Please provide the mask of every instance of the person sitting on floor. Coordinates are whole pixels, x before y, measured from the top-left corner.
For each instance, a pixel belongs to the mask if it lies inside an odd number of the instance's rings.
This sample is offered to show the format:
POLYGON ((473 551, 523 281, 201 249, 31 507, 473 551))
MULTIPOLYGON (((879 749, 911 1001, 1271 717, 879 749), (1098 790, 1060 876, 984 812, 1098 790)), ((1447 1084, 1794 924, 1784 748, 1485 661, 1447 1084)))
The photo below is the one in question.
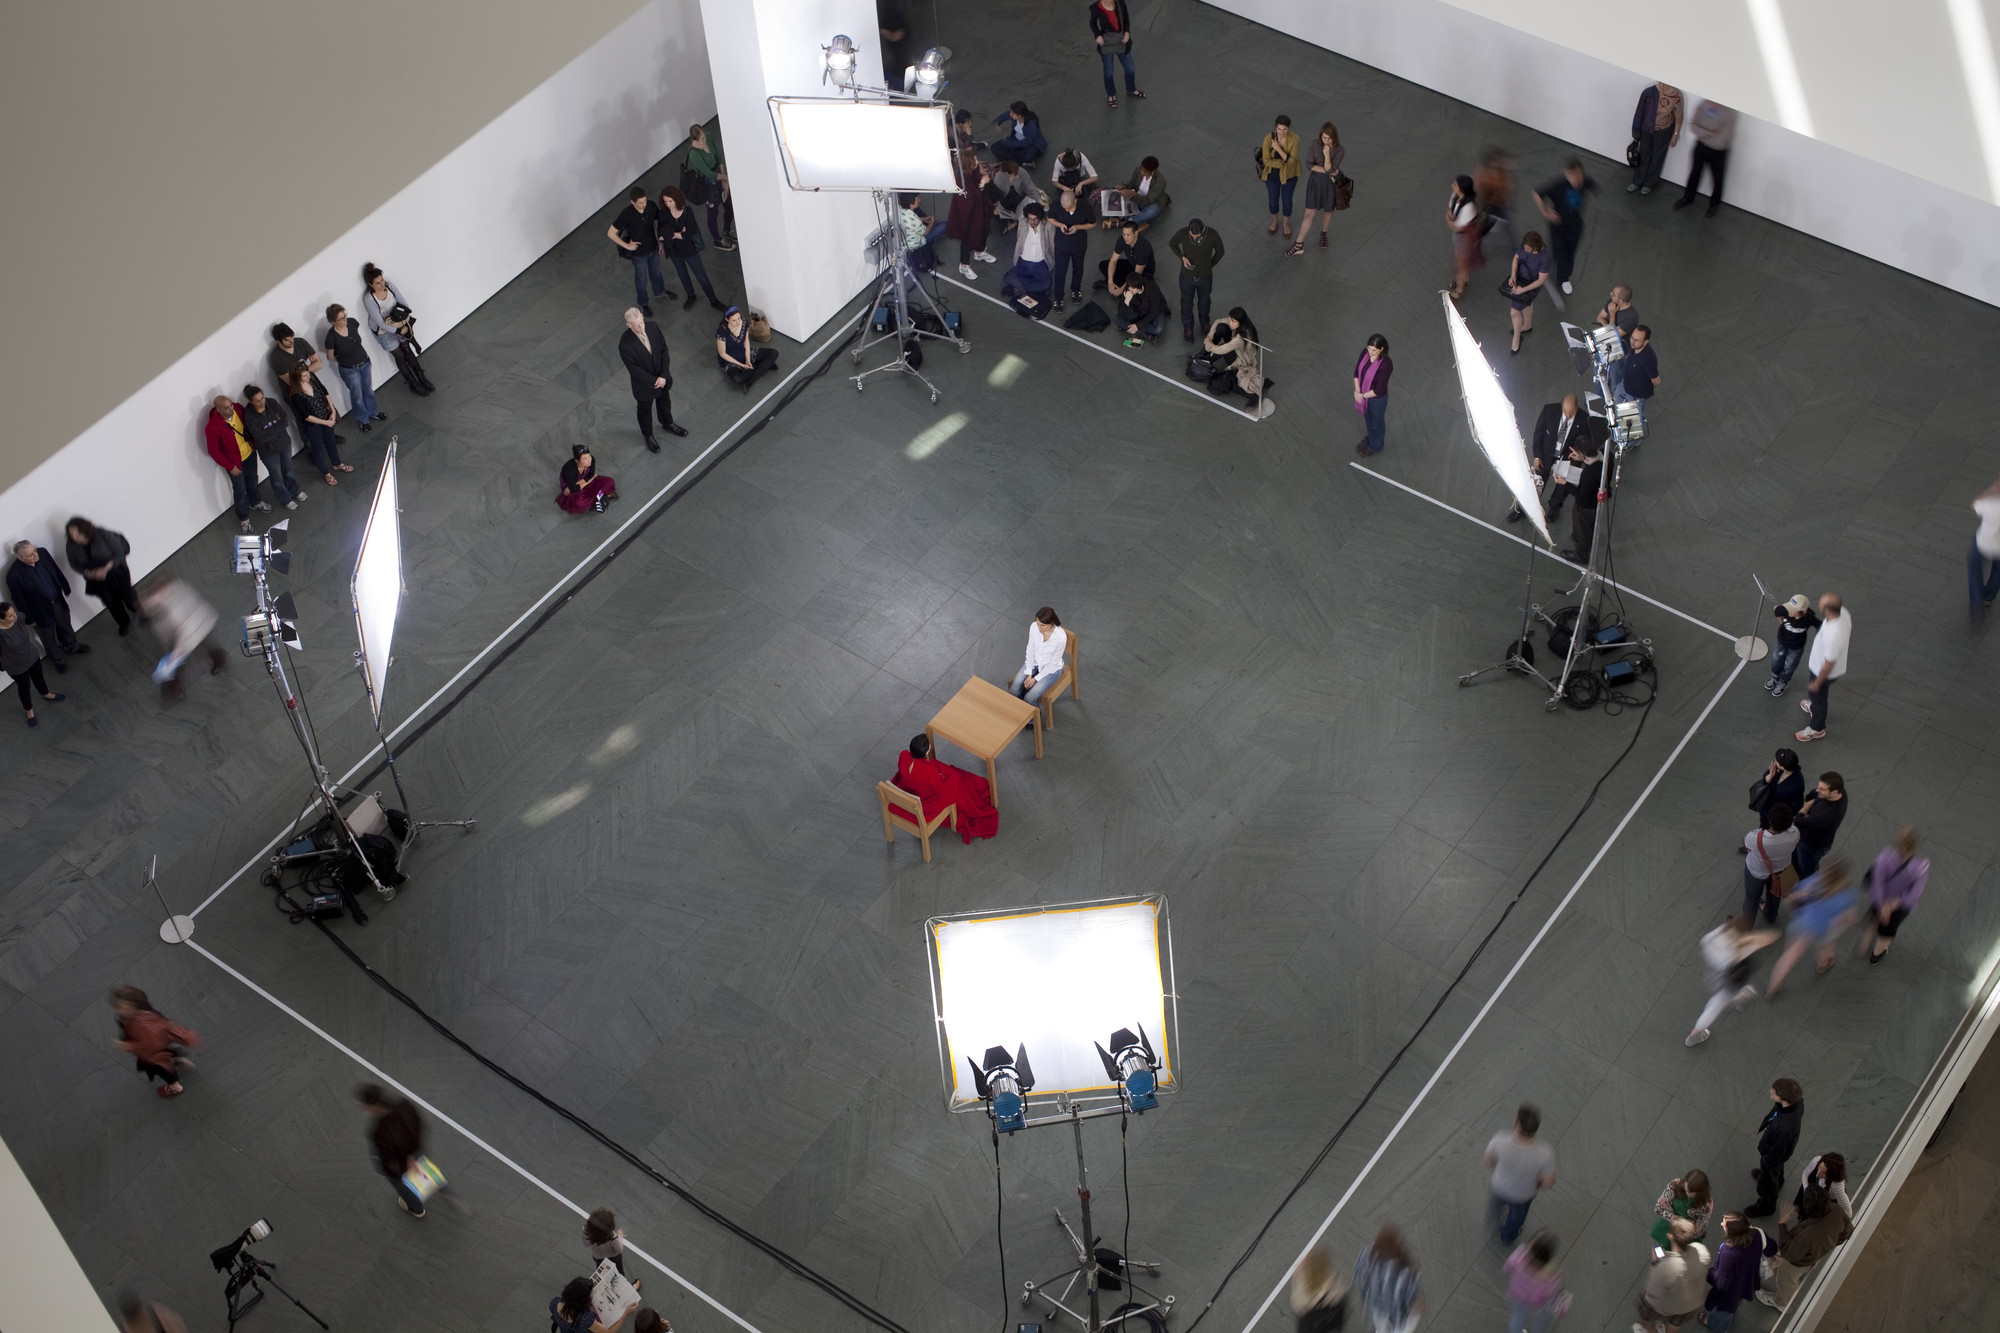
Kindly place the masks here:
POLYGON ((1047 144, 1037 117, 1024 102, 1016 100, 990 123, 993 128, 1006 127, 1004 137, 993 142, 990 149, 996 159, 1032 166, 1047 150, 1047 144))
POLYGON ((563 464, 559 476, 560 491, 556 501, 561 508, 569 513, 604 512, 609 502, 617 497, 616 480, 596 473, 594 458, 587 445, 574 445, 571 459, 563 464))
POLYGON ((1166 325, 1171 309, 1153 274, 1149 271, 1140 274, 1135 282, 1129 283, 1124 287, 1114 319, 1114 327, 1123 332, 1125 347, 1140 347, 1148 341, 1157 342, 1166 325))
POLYGON ((1003 277, 1002 292, 1032 318, 1044 319, 1052 307, 1053 283, 1051 273, 1055 232, 1046 219, 1046 211, 1040 203, 1029 203, 1024 206, 1014 249, 1014 262, 1003 277))
POLYGON ((1204 339, 1204 349, 1211 361, 1210 393, 1222 396, 1234 391, 1243 393, 1253 409, 1259 409, 1263 393, 1272 385, 1262 375, 1255 348, 1259 341, 1255 327, 1242 307, 1235 307, 1215 323, 1204 339))
POLYGON ((747 323, 740 307, 731 305, 726 311, 724 320, 717 328, 716 341, 718 365, 732 381, 742 386, 745 391, 764 373, 776 368, 778 357, 777 349, 762 347, 752 350, 749 346, 747 323))
POLYGON ((1029 203, 1041 204, 1045 209, 1049 199, 1018 162, 1003 160, 995 165, 984 189, 993 206, 993 215, 1005 222, 1005 231, 1013 231, 1018 223, 1022 209, 1029 203))
POLYGON ((956 828, 965 843, 998 834, 998 812, 991 799, 990 785, 985 777, 932 758, 928 736, 920 734, 912 738, 907 749, 898 756, 898 773, 892 784, 919 797, 928 820, 945 805, 956 805, 956 828))

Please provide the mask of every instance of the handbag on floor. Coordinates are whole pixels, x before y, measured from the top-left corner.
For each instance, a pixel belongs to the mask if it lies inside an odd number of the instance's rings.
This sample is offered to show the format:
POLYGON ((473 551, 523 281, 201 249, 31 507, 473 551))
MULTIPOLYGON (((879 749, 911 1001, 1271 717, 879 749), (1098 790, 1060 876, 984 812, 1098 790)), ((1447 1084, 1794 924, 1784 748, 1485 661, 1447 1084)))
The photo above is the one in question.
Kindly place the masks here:
POLYGON ((767 316, 761 312, 751 311, 748 322, 748 335, 753 342, 768 343, 772 337, 772 331, 767 316))
POLYGON ((1111 323, 1110 316, 1093 300, 1083 304, 1065 322, 1064 327, 1069 330, 1083 332, 1099 332, 1109 327, 1111 323))

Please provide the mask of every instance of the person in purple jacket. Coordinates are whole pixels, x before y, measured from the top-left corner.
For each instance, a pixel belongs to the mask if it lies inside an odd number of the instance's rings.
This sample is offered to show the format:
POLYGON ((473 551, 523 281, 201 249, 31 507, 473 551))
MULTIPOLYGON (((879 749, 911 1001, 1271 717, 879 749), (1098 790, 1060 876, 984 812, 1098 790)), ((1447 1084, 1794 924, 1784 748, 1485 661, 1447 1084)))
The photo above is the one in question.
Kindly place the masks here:
POLYGON ((1776 1252, 1777 1245, 1741 1213, 1728 1213, 1723 1220, 1724 1240, 1707 1275, 1708 1289, 1699 1319, 1707 1328, 1723 1333, 1730 1329, 1739 1305, 1756 1292, 1760 1283, 1760 1259, 1776 1252))
POLYGON ((1918 834, 1915 828, 1906 826, 1898 832, 1893 842, 1879 853, 1869 873, 1869 912, 1858 952, 1865 952, 1871 964, 1878 963, 1890 948, 1898 929, 1925 890, 1930 866, 1929 859, 1916 856, 1918 834))

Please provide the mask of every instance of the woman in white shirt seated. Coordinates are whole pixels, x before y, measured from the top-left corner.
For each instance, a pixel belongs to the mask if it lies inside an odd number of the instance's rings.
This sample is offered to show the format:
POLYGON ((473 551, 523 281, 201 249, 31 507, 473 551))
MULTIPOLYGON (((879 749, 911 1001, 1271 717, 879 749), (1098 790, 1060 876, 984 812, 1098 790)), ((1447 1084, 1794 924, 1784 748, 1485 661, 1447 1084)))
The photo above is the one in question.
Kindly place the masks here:
POLYGON ((1054 609, 1046 606, 1039 609, 1030 627, 1024 665, 1009 686, 1016 694, 1031 703, 1038 703, 1043 695, 1063 674, 1068 638, 1054 609))

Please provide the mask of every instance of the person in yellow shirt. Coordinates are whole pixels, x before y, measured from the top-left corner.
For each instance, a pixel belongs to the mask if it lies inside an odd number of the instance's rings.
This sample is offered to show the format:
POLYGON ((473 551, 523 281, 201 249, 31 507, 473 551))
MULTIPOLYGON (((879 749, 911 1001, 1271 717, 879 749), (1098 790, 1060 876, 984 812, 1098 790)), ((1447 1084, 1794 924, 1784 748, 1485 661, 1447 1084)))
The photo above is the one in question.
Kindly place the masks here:
POLYGON ((252 532, 249 513, 253 509, 269 513, 271 505, 258 499, 257 460, 253 446, 244 424, 243 408, 225 395, 218 395, 214 400, 205 428, 205 444, 210 457, 230 478, 234 510, 242 533, 252 532))

